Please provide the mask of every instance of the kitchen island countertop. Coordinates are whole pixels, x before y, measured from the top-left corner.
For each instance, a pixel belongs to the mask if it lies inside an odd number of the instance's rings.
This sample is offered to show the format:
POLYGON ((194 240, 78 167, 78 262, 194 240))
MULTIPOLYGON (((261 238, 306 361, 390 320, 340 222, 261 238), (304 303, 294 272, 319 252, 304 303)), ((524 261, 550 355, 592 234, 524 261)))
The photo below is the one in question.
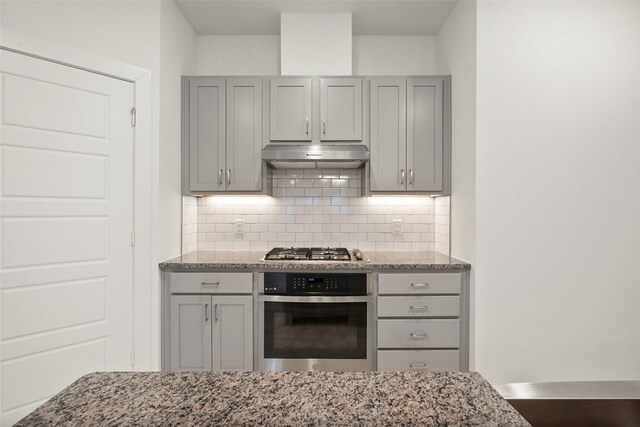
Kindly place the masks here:
POLYGON ((127 426, 208 425, 318 426, 423 425, 508 426, 526 426, 530 425, 478 373, 450 372, 318 372, 148 373, 113 372, 89 374, 79 379, 19 422, 16 426, 117 425, 127 426))
POLYGON ((181 271, 233 269, 266 270, 364 270, 372 271, 383 270, 429 270, 456 269, 467 270, 471 268, 470 264, 452 257, 431 251, 363 251, 365 260, 344 262, 340 261, 263 261, 265 252, 233 251, 222 252, 214 251, 195 251, 160 263, 159 267, 166 270, 181 271))

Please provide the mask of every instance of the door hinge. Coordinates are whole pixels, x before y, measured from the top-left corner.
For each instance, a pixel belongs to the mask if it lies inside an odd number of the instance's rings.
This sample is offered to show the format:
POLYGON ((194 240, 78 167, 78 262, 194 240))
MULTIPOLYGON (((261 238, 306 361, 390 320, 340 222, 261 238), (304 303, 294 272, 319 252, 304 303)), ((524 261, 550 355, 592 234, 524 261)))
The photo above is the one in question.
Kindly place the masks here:
POLYGON ((135 349, 131 349, 130 355, 131 359, 131 367, 133 368, 135 365, 135 349))
POLYGON ((131 246, 135 246, 135 230, 131 230, 131 246))
POLYGON ((134 107, 130 110, 131 116, 131 126, 134 127, 136 126, 136 108, 134 107))

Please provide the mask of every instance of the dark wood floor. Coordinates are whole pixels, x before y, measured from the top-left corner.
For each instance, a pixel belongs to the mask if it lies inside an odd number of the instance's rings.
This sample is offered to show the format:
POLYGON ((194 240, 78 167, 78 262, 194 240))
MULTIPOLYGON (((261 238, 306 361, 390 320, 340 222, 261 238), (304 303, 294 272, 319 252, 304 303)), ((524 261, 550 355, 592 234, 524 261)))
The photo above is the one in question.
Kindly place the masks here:
POLYGON ((558 399, 512 399, 508 402, 526 419, 535 427, 573 426, 578 427, 629 427, 640 426, 640 400, 620 399, 611 400, 605 399, 572 400, 558 399))

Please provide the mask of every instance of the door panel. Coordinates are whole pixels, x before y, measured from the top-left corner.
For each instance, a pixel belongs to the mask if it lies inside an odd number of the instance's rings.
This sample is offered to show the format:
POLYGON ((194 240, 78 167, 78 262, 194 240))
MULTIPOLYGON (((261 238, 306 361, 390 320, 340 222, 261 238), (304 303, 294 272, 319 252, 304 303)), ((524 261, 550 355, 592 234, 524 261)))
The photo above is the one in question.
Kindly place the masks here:
POLYGON ((297 78, 295 79, 272 79, 270 83, 270 140, 275 141, 311 141, 312 132, 311 125, 311 101, 311 78, 297 78))
POLYGON ((29 412, 35 404, 58 392, 82 375, 94 371, 131 369, 133 291, 132 286, 133 270, 131 236, 133 225, 133 132, 129 113, 134 104, 134 89, 131 83, 15 53, 0 51, 1 92, 0 199, 1 258, 0 263, 0 387, 2 391, 1 424, 9 424, 29 412))
POLYGON ((253 371, 253 315, 252 304, 253 298, 249 296, 214 296, 212 301, 214 309, 213 319, 214 323, 213 330, 213 369, 225 371, 253 371))
POLYGON ((320 85, 321 119, 320 139, 324 141, 362 141, 362 79, 321 79, 320 85))
POLYGON ((228 79, 226 83, 227 97, 226 158, 227 180, 226 187, 227 191, 260 191, 262 187, 262 161, 261 157, 262 143, 262 79, 228 79))
POLYGON ((407 190, 412 191, 429 191, 438 192, 443 191, 443 86, 441 78, 409 78, 407 84, 407 164, 409 177, 407 190))
POLYGON ((225 149, 225 79, 211 78, 200 78, 191 80, 189 88, 189 144, 190 192, 207 191, 220 191, 224 189, 225 149))
POLYGON ((170 332, 172 338, 171 347, 171 371, 211 371, 211 360, 212 324, 211 315, 211 296, 207 295, 171 295, 170 332))
POLYGON ((380 191, 404 191, 406 187, 406 176, 407 172, 406 161, 406 81, 402 78, 380 78, 371 80, 371 128, 370 188, 371 192, 380 191))

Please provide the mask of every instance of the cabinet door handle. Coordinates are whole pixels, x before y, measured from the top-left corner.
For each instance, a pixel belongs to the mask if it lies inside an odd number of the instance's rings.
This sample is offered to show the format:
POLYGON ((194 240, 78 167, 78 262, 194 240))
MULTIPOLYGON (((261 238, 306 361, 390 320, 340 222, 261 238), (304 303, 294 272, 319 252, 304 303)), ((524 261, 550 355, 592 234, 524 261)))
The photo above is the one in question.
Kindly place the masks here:
POLYGON ((416 333, 412 332, 411 334, 410 332, 410 337, 413 338, 425 338, 427 337, 427 333, 425 332, 420 333, 416 333))
POLYGON ((222 175, 223 173, 223 169, 219 169, 218 177, 219 185, 222 185, 223 183, 222 175))
POLYGON ((426 282, 422 283, 411 283, 411 287, 416 288, 426 288, 428 285, 428 283, 426 282))
POLYGON ((428 306, 424 305, 425 306, 410 306, 410 309, 413 310, 424 310, 424 311, 428 310, 428 306))
POLYGON ((307 116, 306 121, 306 134, 308 137, 309 133, 309 119, 307 116))
POLYGON ((403 185, 404 185, 405 177, 405 173, 404 169, 401 169, 401 182, 399 182, 403 185))
POLYGON ((220 283, 218 282, 203 282, 202 281, 201 286, 212 286, 216 287, 219 286, 220 283))
POLYGON ((209 318, 208 317, 208 308, 209 304, 207 304, 209 303, 205 304, 204 309, 205 318, 205 322, 208 322, 209 318))
POLYGON ((410 368, 413 369, 426 369, 427 367, 426 363, 409 363, 410 368))
POLYGON ((414 175, 413 173, 413 169, 409 169, 409 184, 413 184, 413 179, 414 175))
POLYGON ((216 323, 218 320, 218 304, 215 304, 214 307, 214 319, 216 323))
POLYGON ((228 169, 227 172, 227 182, 230 186, 231 182, 231 169, 228 169))
POLYGON ((323 135, 326 135, 326 119, 323 119, 323 135))

